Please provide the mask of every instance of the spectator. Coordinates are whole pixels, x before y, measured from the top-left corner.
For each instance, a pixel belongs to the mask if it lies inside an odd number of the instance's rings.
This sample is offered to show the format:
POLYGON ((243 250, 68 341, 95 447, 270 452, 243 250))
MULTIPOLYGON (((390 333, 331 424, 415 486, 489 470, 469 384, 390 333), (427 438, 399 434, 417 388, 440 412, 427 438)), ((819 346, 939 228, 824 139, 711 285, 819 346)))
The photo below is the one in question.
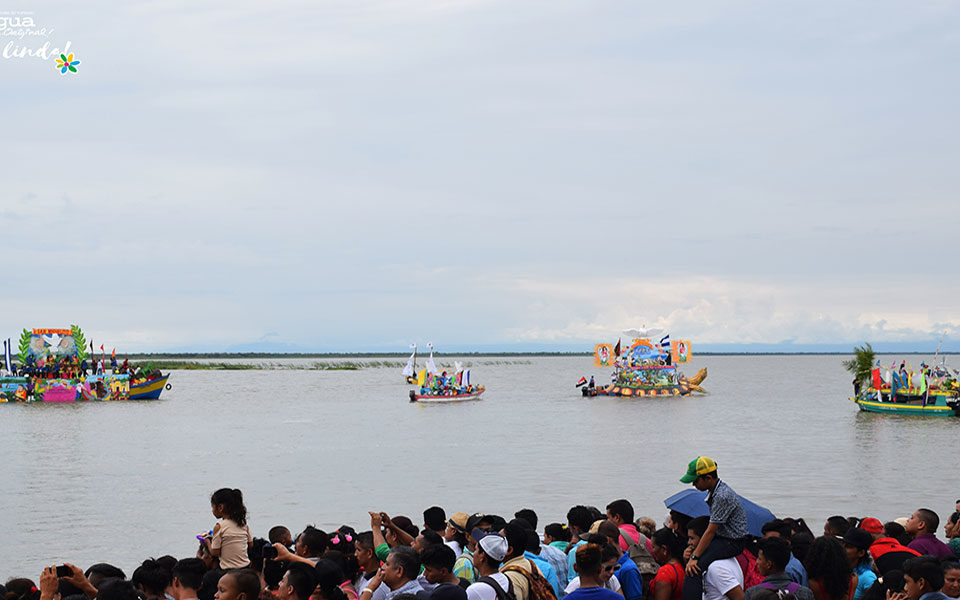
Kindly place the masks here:
POLYGON ((247 510, 243 502, 242 492, 238 489, 221 488, 214 492, 210 499, 213 515, 221 520, 214 526, 212 536, 205 539, 209 547, 210 554, 219 558, 220 567, 224 569, 236 569, 250 566, 248 550, 252 543, 252 536, 246 522, 247 510))
POLYGON ((948 596, 940 591, 944 583, 943 573, 939 562, 934 558, 927 556, 908 559, 903 565, 904 583, 904 591, 908 600, 948 600, 948 596))
MULTIPOLYGON (((703 573, 702 585, 703 589, 702 600, 743 600, 744 592, 743 588, 744 582, 742 570, 738 561, 734 558, 725 558, 712 561, 703 573)), ((688 546, 692 549, 698 548, 701 542, 701 538, 710 525, 710 518, 705 516, 692 519, 688 524, 688 546)), ((685 578, 682 591, 685 598, 689 578, 685 578)))
POLYGON ((201 559, 197 558, 187 558, 179 561, 175 564, 172 570, 172 595, 175 600, 197 600, 198 596, 198 591, 202 584, 203 577, 207 570, 205 565, 201 559))
POLYGON ((131 581, 138 590, 143 593, 147 600, 166 600, 165 591, 170 582, 170 576, 167 570, 155 560, 149 559, 143 562, 132 574, 131 581))
POLYGON ((828 518, 824 525, 823 536, 830 536, 838 538, 842 538, 850 527, 849 521, 843 516, 836 515, 828 518))
POLYGON ((642 576, 637 565, 626 552, 621 549, 622 531, 616 524, 609 520, 603 520, 598 527, 598 533, 604 537, 603 542, 613 544, 618 552, 618 560, 617 567, 614 572, 621 586, 620 592, 626 600, 641 600, 644 596, 644 588, 642 576))
POLYGON ((813 593, 816 600, 852 600, 856 590, 857 577, 851 568, 842 544, 835 536, 823 536, 816 539, 807 553, 804 564, 808 575, 809 587, 813 593))
MULTIPOLYGON (((372 581, 376 582, 378 576, 387 585, 390 591, 386 595, 385 600, 392 600, 395 596, 405 593, 415 594, 423 589, 417 580, 420 568, 420 561, 416 551, 407 546, 398 546, 391 549, 378 574, 372 581)), ((368 587, 375 587, 372 582, 368 587)))
POLYGON ((940 559, 955 559, 953 552, 947 545, 934 536, 939 526, 939 516, 930 509, 920 508, 911 515, 904 526, 905 532, 913 538, 907 546, 923 555, 930 555, 940 559))
POLYGON ((467 513, 457 512, 447 522, 444 534, 445 543, 452 548, 458 559, 468 544, 467 538, 470 532, 466 529, 466 524, 469 517, 467 513))
POLYGON ((287 527, 280 525, 271 528, 268 533, 268 539, 271 544, 279 543, 288 548, 290 548, 293 544, 293 540, 291 532, 287 527))
POLYGON ((295 562, 290 564, 280 583, 278 590, 278 600, 308 600, 317 586, 317 580, 314 567, 308 564, 299 562, 295 562))
POLYGON ((513 593, 512 584, 505 574, 498 571, 501 562, 507 554, 508 546, 506 539, 498 534, 484 533, 478 528, 472 536, 476 543, 475 549, 473 553, 473 564, 479 577, 477 581, 467 588, 468 600, 495 600, 508 597, 508 593, 513 593))
POLYGON ((502 532, 507 541, 508 547, 507 553, 499 571, 506 575, 511 582, 513 592, 517 600, 529 600, 530 590, 529 574, 536 572, 542 576, 543 575, 536 563, 525 557, 525 553, 528 541, 527 530, 518 523, 513 522, 508 524, 503 528, 502 532))
POLYGON ((446 517, 444 509, 438 506, 433 506, 423 511, 423 528, 434 532, 442 536, 444 534, 446 527, 446 517))
POLYGON ((620 600, 620 596, 604 587, 604 582, 602 578, 603 558, 603 552, 600 545, 589 543, 579 547, 576 552, 575 568, 580 579, 580 586, 567 595, 568 600, 620 600))
POLYGON ((764 578, 763 582, 748 589, 745 594, 744 600, 755 600, 761 590, 768 590, 792 595, 798 600, 814 600, 813 592, 808 588, 796 582, 787 574, 785 570, 791 556, 789 543, 781 537, 774 536, 762 539, 759 543, 756 563, 759 572, 764 578))
POLYGON ((663 528, 653 533, 651 540, 652 554, 655 560, 661 565, 650 585, 650 593, 649 597, 653 600, 680 600, 684 578, 683 555, 686 542, 686 538, 681 536, 678 532, 671 528, 663 528))
POLYGON ((949 561, 942 564, 944 579, 944 584, 941 590, 944 594, 951 598, 956 598, 960 597, 960 563, 949 561))
POLYGON ((842 543, 849 563, 858 580, 857 586, 854 596, 854 600, 860 600, 878 578, 871 568, 871 561, 868 551, 873 541, 872 535, 860 528, 851 528, 845 534, 842 543))
POLYGON ((225 573, 220 579, 217 585, 217 591, 215 595, 215 600, 258 600, 261 592, 261 583, 260 578, 256 572, 251 569, 237 569, 225 573))
POLYGON ((639 543, 640 539, 640 534, 634 523, 634 509, 631 503, 625 499, 620 499, 610 502, 606 507, 606 518, 615 524, 620 530, 620 537, 618 543, 622 551, 627 552, 630 545, 628 542, 627 537, 634 543, 639 543))

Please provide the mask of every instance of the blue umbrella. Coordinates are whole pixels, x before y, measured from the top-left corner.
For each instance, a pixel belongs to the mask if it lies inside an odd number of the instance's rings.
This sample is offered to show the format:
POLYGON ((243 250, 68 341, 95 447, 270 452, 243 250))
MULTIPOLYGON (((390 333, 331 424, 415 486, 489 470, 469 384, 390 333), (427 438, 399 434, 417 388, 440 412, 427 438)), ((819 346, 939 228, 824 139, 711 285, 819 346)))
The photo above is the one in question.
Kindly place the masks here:
MULTIPOLYGON (((696 517, 709 515, 709 508, 706 502, 707 492, 703 492, 693 489, 686 489, 668 498, 664 502, 667 508, 692 517, 696 517)), ((758 537, 762 535, 761 529, 764 524, 775 519, 773 513, 767 509, 739 496, 743 504, 747 519, 749 533, 758 537)))

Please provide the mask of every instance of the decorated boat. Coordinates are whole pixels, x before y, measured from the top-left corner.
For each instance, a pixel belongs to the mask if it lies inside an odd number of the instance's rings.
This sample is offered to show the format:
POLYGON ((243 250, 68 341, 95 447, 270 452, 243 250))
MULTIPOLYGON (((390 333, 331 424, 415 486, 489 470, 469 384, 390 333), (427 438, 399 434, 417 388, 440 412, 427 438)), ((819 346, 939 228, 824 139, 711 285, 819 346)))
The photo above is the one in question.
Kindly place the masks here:
POLYGON ((12 341, 4 341, 4 366, 7 373, 17 375, 0 377, 0 402, 32 402, 65 403, 80 401, 103 401, 158 398, 162 389, 169 389, 168 377, 151 368, 133 373, 128 372, 127 362, 118 370, 114 351, 111 356, 112 372, 104 372, 106 358, 103 346, 98 362, 91 342, 88 354, 86 342, 79 327, 74 325, 67 329, 24 329, 21 335, 18 354, 21 364, 14 365, 12 359, 12 341), (88 358, 94 367, 87 374, 88 358))
POLYGON ((940 357, 938 348, 931 367, 922 362, 917 370, 902 360, 898 368, 896 361, 888 367, 880 365, 869 343, 862 347, 855 347, 853 360, 844 361, 844 366, 854 374, 854 396, 850 398, 863 412, 951 417, 960 415, 960 372, 947 366, 944 357, 940 357))
POLYGON ((621 339, 615 344, 596 344, 594 352, 594 365, 598 367, 613 367, 612 382, 605 386, 597 386, 592 376, 589 382, 583 377, 577 384, 583 396, 661 397, 687 395, 706 392, 699 384, 707 377, 707 370, 703 367, 693 378, 686 378, 677 367, 692 360, 692 346, 689 340, 671 340, 664 330, 644 327, 623 332, 633 341, 626 350, 621 351, 621 339))
POLYGON ((416 384, 418 388, 409 392, 409 398, 411 402, 454 402, 480 399, 485 390, 484 385, 473 385, 470 380, 470 370, 465 368, 459 361, 455 361, 455 369, 451 372, 437 369, 433 356, 433 345, 430 346, 431 351, 424 368, 417 372, 416 384))

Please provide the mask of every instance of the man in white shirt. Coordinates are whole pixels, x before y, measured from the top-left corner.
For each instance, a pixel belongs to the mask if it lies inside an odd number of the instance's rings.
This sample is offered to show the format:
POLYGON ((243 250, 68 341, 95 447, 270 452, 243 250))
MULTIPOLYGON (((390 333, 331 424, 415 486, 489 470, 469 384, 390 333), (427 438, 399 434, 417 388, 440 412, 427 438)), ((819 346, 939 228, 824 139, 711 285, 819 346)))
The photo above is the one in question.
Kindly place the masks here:
MULTIPOLYGON (((744 582, 743 573, 738 562, 735 558, 729 558, 714 561, 710 564, 703 578, 703 600, 743 600, 744 594, 744 582)), ((709 524, 709 516, 702 516, 691 520, 688 525, 688 539, 689 549, 695 549, 699 545, 700 539, 709 524)))

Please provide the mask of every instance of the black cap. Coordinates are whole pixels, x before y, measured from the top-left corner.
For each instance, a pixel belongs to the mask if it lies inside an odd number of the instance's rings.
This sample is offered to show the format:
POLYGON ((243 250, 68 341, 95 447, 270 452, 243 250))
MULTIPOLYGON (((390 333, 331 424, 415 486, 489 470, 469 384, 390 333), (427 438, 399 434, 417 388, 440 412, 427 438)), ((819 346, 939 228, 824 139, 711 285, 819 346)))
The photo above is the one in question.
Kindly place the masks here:
POLYGON ((857 528, 852 528, 847 531, 842 540, 843 543, 856 547, 863 550, 868 550, 874 540, 872 535, 863 529, 857 528))

